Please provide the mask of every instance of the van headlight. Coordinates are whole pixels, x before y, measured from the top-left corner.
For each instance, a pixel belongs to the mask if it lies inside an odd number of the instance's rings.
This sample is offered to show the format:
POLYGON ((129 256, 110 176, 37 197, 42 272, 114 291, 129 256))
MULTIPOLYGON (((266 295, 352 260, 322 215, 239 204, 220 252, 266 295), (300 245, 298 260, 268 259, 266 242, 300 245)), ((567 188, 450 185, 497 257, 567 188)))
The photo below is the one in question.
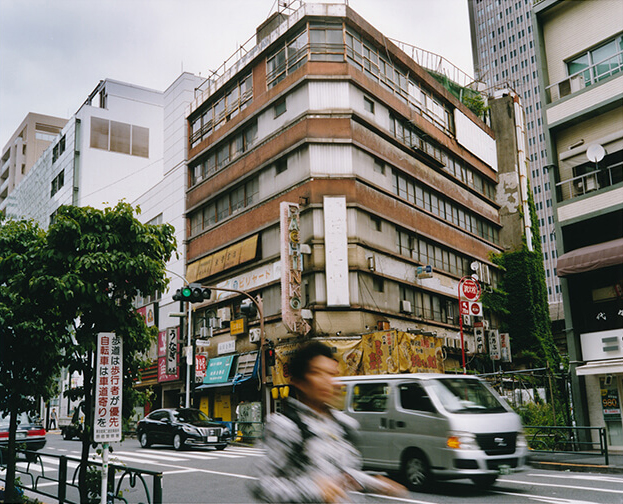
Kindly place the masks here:
POLYGON ((480 448, 477 442, 474 434, 467 432, 452 432, 447 439, 447 447, 452 449, 463 450, 479 450, 480 448))
POLYGON ((516 447, 519 448, 527 448, 528 444, 527 440, 523 432, 519 431, 517 436, 516 443, 516 447))

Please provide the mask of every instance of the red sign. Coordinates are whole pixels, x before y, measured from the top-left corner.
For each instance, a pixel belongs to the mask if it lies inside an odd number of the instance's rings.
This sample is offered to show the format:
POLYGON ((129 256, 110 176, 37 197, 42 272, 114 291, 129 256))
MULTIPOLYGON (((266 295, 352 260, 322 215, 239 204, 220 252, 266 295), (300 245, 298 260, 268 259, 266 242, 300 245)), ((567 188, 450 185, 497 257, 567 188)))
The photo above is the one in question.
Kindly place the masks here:
POLYGON ((481 292, 480 286, 478 282, 470 278, 466 278, 462 280, 461 289, 462 298, 463 297, 471 301, 475 301, 479 299, 481 292))
POLYGON ((470 302, 469 305, 470 314, 474 316, 481 316, 482 314, 482 303, 476 302, 470 302))
POLYGON ((195 360, 195 374, 196 378, 200 378, 202 379, 206 376, 207 364, 207 359, 205 354, 197 354, 195 360))
POLYGON ((469 315, 469 302, 467 301, 459 301, 460 313, 462 315, 469 315))

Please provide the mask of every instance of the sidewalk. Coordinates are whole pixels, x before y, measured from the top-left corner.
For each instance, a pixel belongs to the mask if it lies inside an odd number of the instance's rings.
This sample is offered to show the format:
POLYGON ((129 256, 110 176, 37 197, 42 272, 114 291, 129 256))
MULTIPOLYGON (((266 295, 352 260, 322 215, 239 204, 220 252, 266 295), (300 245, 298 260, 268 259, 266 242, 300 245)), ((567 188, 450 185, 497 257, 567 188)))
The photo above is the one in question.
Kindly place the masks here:
POLYGON ((605 457, 597 452, 593 454, 582 454, 566 452, 547 453, 535 452, 531 451, 528 464, 533 467, 541 469, 566 471, 581 472, 589 472, 609 474, 623 474, 623 452, 609 452, 608 457, 608 465, 605 464, 605 457))

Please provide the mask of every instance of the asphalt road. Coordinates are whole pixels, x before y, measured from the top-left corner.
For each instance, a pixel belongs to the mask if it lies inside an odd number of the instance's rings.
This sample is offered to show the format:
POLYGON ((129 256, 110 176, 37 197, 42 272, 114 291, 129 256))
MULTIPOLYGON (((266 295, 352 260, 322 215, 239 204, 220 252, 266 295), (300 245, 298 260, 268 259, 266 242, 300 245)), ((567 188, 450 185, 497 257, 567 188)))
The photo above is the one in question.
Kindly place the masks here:
MULTIPOLYGON (((121 443, 114 443, 110 462, 123 463, 128 466, 162 472, 164 479, 163 502, 169 504, 202 503, 248 503, 253 502, 247 490, 247 484, 261 469, 263 452, 259 448, 236 446, 230 446, 222 452, 209 449, 196 449, 177 452, 170 447, 154 446, 148 449, 142 449, 134 438, 121 443)), ((412 493, 406 498, 388 498, 377 495, 352 495, 354 502, 383 503, 443 504, 523 503, 580 504, 598 503, 623 504, 623 475, 613 475, 539 470, 528 467, 525 471, 501 477, 490 490, 479 489, 467 480, 438 483, 428 493, 412 493)), ((54 477, 54 458, 45 455, 65 455, 71 457, 79 457, 80 445, 78 441, 64 441, 59 434, 48 434, 48 445, 41 451, 43 467, 30 470, 37 476, 43 471, 47 477, 54 477)), ((130 502, 145 501, 145 493, 139 485, 132 490, 126 480, 121 486, 126 489, 124 496, 130 502)), ((51 498, 39 497, 42 502, 54 502, 51 498)))

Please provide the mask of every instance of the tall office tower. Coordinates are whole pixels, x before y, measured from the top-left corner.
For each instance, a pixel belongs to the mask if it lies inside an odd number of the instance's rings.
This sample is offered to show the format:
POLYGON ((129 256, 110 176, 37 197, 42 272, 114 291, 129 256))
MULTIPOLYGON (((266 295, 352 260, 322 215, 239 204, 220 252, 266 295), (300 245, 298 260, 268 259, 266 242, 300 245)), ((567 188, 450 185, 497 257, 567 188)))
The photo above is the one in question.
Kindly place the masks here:
POLYGON ((551 189, 546 167, 547 155, 542 122, 535 46, 531 18, 532 0, 468 0, 475 78, 484 83, 491 92, 497 89, 508 88, 514 89, 521 98, 526 117, 526 128, 530 183, 538 216, 551 317, 553 322, 564 320, 560 285, 556 272, 556 249, 551 189))

